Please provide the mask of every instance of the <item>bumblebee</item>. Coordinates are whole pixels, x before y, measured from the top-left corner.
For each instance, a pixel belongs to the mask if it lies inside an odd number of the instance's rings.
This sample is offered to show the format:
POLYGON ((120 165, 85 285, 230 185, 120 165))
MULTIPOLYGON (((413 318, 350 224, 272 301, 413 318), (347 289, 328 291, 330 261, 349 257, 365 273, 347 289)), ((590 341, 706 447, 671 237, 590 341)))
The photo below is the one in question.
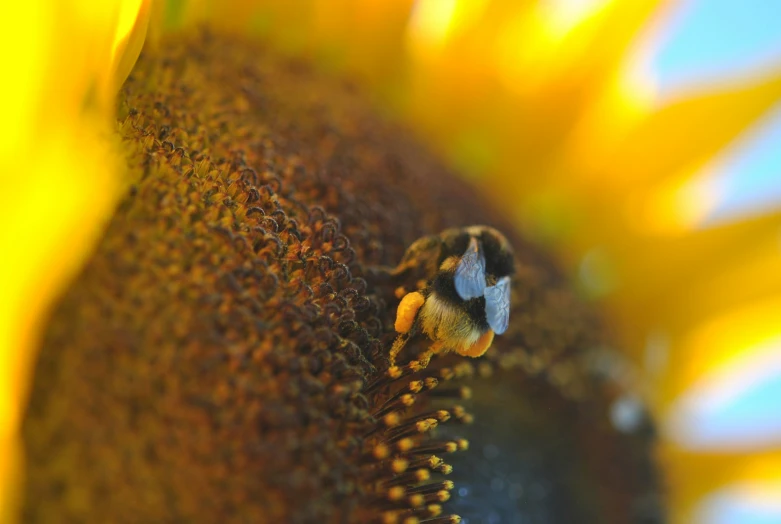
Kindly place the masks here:
POLYGON ((433 343, 416 364, 423 369, 434 354, 452 351, 464 356, 479 357, 491 346, 495 334, 503 334, 508 327, 510 307, 510 278, 514 270, 514 256, 508 241, 499 231, 487 226, 472 226, 464 228, 447 229, 438 235, 426 236, 414 242, 407 250, 400 263, 391 271, 391 275, 409 281, 417 277, 416 290, 409 292, 402 287, 396 290, 400 300, 394 326, 398 334, 390 350, 390 364, 394 367, 396 357, 413 335, 422 331, 433 343))

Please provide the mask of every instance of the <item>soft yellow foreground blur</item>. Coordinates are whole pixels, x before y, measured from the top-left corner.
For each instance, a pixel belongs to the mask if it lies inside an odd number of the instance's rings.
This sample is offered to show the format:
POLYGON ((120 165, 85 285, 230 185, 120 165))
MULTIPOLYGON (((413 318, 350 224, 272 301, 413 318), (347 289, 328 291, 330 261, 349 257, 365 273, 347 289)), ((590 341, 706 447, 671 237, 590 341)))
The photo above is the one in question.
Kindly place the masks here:
MULTIPOLYGON (((706 229, 702 221, 724 195, 722 189, 707 176, 717 154, 781 98, 781 70, 767 70, 760 77, 734 79, 674 100, 659 100, 643 60, 664 30, 669 3, 656 0, 574 2, 495 0, 303 0, 295 2, 232 0, 181 0, 167 3, 164 17, 169 26, 184 28, 201 21, 221 29, 271 40, 282 53, 309 55, 321 68, 348 72, 364 82, 387 109, 409 121, 415 130, 481 187, 484 193, 539 241, 558 251, 588 296, 604 299, 626 349, 643 372, 658 420, 664 420, 672 404, 693 387, 762 357, 766 342, 780 336, 781 258, 778 241, 781 212, 706 229)), ((12 4, 0 22, 0 48, 7 68, 0 102, 5 126, 0 144, 0 221, 0 289, 0 492, 7 493, 7 473, 19 455, 13 452, 29 369, 47 309, 87 253, 111 211, 121 180, 109 128, 114 91, 137 57, 149 17, 149 1, 39 1, 12 4)), ((778 485, 781 470, 763 465, 780 463, 778 446, 748 455, 690 452, 668 444, 664 452, 674 522, 690 522, 692 505, 706 493, 734 480, 778 485)))
POLYGON ((149 1, 35 0, 9 3, 0 19, 0 51, 5 76, 0 88, 0 111, 3 121, 0 137, 0 294, 0 520, 13 520, 14 498, 12 478, 18 470, 20 457, 17 433, 40 332, 49 307, 86 256, 112 210, 121 182, 121 172, 112 137, 114 94, 138 56, 148 20, 149 1))

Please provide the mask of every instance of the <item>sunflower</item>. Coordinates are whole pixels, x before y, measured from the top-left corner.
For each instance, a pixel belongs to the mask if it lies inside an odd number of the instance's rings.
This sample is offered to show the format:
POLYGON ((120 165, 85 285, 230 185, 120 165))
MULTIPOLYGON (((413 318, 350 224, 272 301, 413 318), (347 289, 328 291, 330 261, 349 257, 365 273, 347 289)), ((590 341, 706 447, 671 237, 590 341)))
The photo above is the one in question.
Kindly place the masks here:
MULTIPOLYGON (((605 3, 579 11, 560 10, 547 3, 417 1, 370 3, 170 3, 150 6, 148 2, 30 4, 8 18, 2 34, 19 82, 6 83, 4 148, 3 253, 2 370, 2 493, 19 484, 19 430, 29 388, 33 388, 25 420, 25 517, 35 520, 214 519, 227 515, 260 521, 339 519, 456 522, 455 513, 502 517, 520 498, 540 521, 662 521, 649 425, 634 395, 645 394, 658 419, 680 429, 675 416, 734 377, 726 371, 773 355, 778 218, 773 215, 703 229, 702 224, 716 199, 691 198, 700 168, 777 100, 781 86, 778 73, 659 104, 633 81, 636 36, 663 13, 655 3, 605 3), (513 234, 520 260, 513 298, 514 326, 482 362, 437 359, 422 373, 407 366, 395 377, 383 372, 385 344, 392 318, 393 290, 373 279, 372 265, 393 263, 415 238, 448 226, 483 221, 506 226, 508 217, 532 244, 513 234), (355 93, 366 87, 388 112, 400 116, 482 191, 482 201, 400 130, 377 119, 355 93), (608 322, 634 366, 605 345, 611 338, 537 246, 542 244, 582 275, 580 294, 604 299, 608 322), (132 71, 151 15, 154 21, 146 54, 132 71), (360 89, 323 78, 333 72, 356 79, 360 89), (668 353, 669 368, 637 371, 668 353)), ((776 481, 773 450, 751 457, 692 453, 673 441, 665 448, 665 474, 674 521, 688 522, 696 500, 733 480, 776 481), (708 463, 738 475, 713 475, 708 463)))

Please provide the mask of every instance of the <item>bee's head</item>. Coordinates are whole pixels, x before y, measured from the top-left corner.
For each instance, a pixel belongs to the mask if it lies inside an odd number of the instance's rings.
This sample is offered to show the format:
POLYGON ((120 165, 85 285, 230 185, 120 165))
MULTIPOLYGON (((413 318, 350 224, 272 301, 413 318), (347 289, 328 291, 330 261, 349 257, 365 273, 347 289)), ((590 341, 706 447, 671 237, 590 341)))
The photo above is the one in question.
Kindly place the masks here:
POLYGON ((511 276, 514 272, 514 257, 512 249, 506 238, 496 229, 485 226, 477 226, 469 229, 472 230, 472 235, 478 239, 482 247, 485 259, 485 265, 486 277, 490 285, 504 277, 511 276))

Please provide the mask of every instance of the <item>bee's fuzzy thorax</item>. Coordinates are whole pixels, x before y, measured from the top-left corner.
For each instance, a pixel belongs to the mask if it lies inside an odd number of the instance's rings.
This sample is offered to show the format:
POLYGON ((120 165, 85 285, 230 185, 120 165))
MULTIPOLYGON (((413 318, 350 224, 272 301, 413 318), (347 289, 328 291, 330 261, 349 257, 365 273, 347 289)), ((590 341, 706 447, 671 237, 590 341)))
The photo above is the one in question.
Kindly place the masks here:
POLYGON ((477 330, 482 333, 489 329, 485 314, 485 300, 483 297, 467 300, 462 299, 457 293, 452 272, 446 272, 440 274, 435 278, 430 287, 444 306, 456 309, 466 315, 477 330))

